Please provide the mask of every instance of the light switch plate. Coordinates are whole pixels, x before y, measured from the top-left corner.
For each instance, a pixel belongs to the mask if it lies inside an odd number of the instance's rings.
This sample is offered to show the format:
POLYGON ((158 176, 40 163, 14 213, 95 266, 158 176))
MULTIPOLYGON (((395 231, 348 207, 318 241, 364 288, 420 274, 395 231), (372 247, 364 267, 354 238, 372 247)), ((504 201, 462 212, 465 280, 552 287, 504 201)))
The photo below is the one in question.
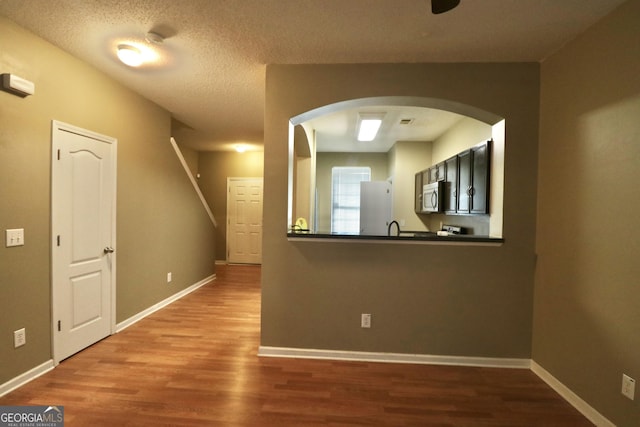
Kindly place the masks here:
POLYGON ((24 245, 24 229, 6 229, 6 247, 20 246, 24 245))
POLYGON ((634 400, 635 384, 635 380, 627 375, 623 373, 622 384, 622 394, 631 400, 634 400))
POLYGON ((372 315, 370 314, 364 313, 362 314, 361 315, 361 327, 364 328, 370 328, 371 326, 371 321, 372 315))

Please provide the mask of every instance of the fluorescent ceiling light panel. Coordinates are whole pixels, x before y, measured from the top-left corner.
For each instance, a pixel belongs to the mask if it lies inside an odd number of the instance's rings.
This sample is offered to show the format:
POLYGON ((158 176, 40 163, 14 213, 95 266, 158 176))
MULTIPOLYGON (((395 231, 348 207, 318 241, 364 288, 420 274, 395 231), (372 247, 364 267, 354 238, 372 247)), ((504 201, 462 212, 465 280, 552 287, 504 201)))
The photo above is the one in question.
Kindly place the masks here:
POLYGON ((385 113, 360 113, 359 115, 358 134, 357 139, 364 142, 371 141, 375 138, 380 127, 385 113))

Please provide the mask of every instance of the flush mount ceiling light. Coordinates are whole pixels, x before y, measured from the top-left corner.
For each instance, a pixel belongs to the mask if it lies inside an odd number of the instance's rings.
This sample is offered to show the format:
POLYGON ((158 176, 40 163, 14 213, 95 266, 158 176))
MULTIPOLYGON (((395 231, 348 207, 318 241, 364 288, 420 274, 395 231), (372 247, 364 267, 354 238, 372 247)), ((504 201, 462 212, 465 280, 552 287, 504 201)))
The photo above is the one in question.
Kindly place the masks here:
POLYGON ((239 144, 235 146, 235 150, 239 153, 245 153, 243 152, 247 151, 247 146, 245 145, 239 144))
POLYGON ((150 65, 157 66, 166 64, 167 58, 160 46, 164 41, 164 37, 153 31, 146 33, 143 40, 135 38, 126 40, 121 40, 117 45, 117 55, 121 62, 131 67, 138 67, 142 65, 150 65))
POLYGON ((125 64, 132 67, 137 67, 141 65, 143 61, 142 55, 141 51, 137 48, 131 45, 125 44, 119 44, 117 54, 119 59, 125 64))
POLYGON ((359 113, 358 117, 357 136, 358 141, 366 142, 371 141, 375 138, 380 127, 385 114, 386 113, 359 113))

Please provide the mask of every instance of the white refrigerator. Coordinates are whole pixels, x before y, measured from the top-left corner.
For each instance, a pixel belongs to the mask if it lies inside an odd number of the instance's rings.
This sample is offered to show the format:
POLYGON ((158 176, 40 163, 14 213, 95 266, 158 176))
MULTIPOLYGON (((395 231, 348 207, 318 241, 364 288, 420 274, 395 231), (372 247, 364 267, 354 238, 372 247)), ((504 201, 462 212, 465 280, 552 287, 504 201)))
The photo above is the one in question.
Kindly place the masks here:
POLYGON ((360 235, 386 236, 388 224, 392 221, 392 184, 388 181, 362 181, 360 191, 360 235))

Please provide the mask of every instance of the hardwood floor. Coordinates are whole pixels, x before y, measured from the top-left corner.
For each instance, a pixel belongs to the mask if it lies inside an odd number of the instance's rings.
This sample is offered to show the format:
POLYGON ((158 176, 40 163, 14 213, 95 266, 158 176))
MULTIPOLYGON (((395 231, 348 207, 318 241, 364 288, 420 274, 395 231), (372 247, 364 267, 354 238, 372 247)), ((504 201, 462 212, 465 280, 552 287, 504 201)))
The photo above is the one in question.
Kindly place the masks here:
POLYGON ((65 426, 427 426, 592 426, 589 422, 529 370, 263 358, 256 357, 259 341, 260 268, 256 266, 218 266, 217 279, 166 308, 62 362, 57 368, 0 399, 0 405, 64 405, 65 426))

